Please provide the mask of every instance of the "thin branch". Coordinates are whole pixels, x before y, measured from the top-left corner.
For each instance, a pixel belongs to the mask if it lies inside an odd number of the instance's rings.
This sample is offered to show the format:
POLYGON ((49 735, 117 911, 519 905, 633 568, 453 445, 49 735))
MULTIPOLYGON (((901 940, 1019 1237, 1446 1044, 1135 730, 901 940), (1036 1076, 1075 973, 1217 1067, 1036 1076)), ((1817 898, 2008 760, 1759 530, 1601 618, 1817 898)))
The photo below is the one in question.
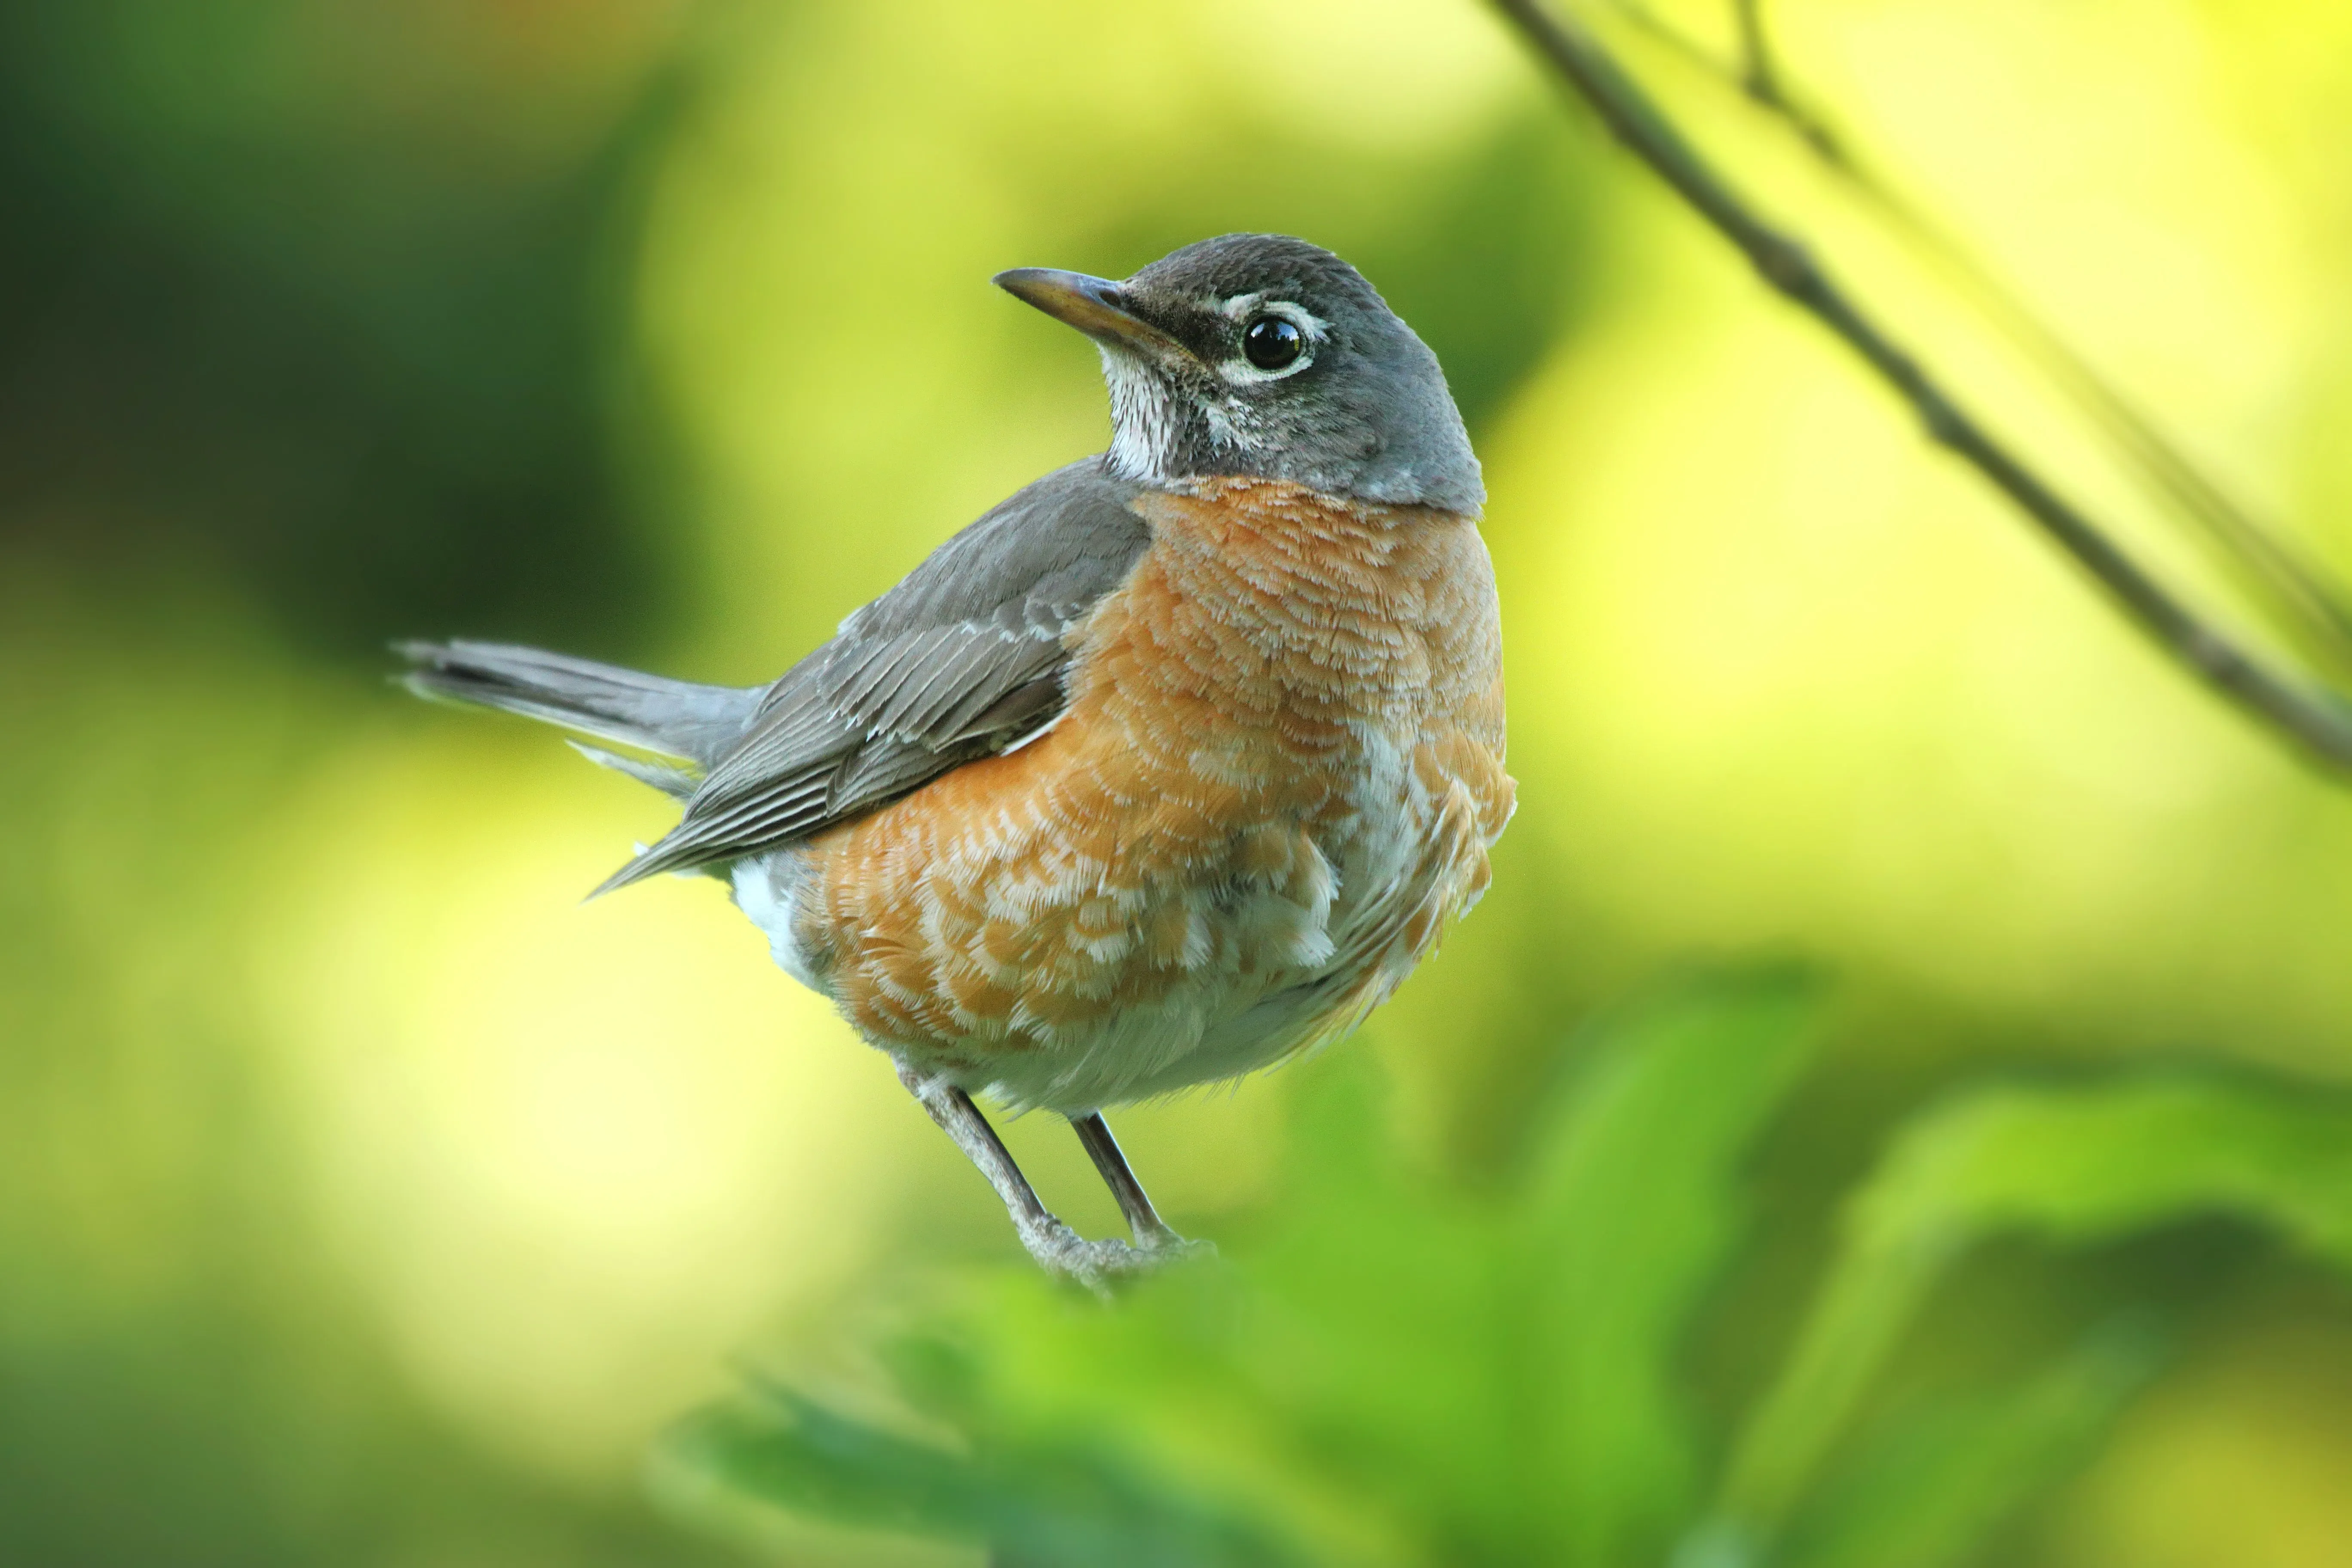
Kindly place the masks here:
POLYGON ((1824 123, 1808 112, 1789 95, 1764 22, 1761 0, 1732 0, 1742 60, 1738 79, 1741 89, 1755 101, 1779 114, 1829 163, 1841 165, 1845 162, 1843 146, 1824 123))
POLYGON ((2306 654, 2331 666, 2338 675, 2352 674, 2352 604, 2331 574, 2281 539, 2183 453, 2144 411, 2097 372, 1976 254, 1870 165, 1791 87, 1770 47, 1762 16, 1762 0, 1734 0, 1741 58, 1730 63, 1701 47, 1639 0, 1609 0, 1613 11, 1708 79, 1738 91, 1783 125, 1925 261, 1944 274, 2087 416, 2157 495, 2196 526, 2239 580, 2285 615, 2284 627, 2306 654))
POLYGON ((1985 428, 1828 275, 1801 243, 1766 220, 1696 150, 1599 41, 1576 20, 1549 13, 1533 0, 1490 0, 1541 58, 1634 155, 1749 260, 1767 283, 1828 327, 1912 406, 1929 437, 1977 469, 2092 575, 2145 633, 2209 686, 2335 770, 2352 772, 2352 705, 2275 670, 2192 610, 2114 542, 2098 525, 1985 428))
POLYGON ((1711 80, 1727 85, 1759 106, 1806 142, 1825 163, 1843 170, 1848 161, 1843 140, 1831 125, 1789 89, 1765 30, 1759 0, 1733 0, 1738 31, 1738 54, 1730 60, 1696 40, 1642 0, 1605 0, 1605 4, 1623 21, 1711 80))

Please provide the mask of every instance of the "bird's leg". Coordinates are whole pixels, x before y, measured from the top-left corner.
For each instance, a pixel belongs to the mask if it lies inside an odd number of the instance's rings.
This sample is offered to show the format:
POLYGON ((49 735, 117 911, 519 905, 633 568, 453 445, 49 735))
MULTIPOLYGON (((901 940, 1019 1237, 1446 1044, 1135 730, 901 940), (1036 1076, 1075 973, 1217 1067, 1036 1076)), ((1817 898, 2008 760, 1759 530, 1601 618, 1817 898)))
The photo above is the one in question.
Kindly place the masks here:
POLYGON ((1097 1111, 1068 1119, 1129 1225, 1137 1246, 1145 1249, 1181 1248, 1190 1245, 1160 1218, 1137 1177, 1133 1173, 1106 1121, 1097 1111))
POLYGON ((1118 1241, 1087 1241, 1047 1209, 969 1094, 940 1076, 926 1075, 902 1063, 898 1068, 900 1079, 939 1126, 955 1142, 1003 1201, 1022 1242, 1032 1256, 1047 1272, 1074 1279, 1099 1294, 1108 1294, 1107 1280, 1141 1272, 1168 1260, 1171 1253, 1160 1247, 1139 1248, 1118 1241))
POLYGON ((995 1190, 1032 1253, 1038 1251, 1038 1237, 1062 1223, 1045 1207, 994 1131, 967 1093, 940 1077, 926 1077, 903 1065, 899 1068, 899 1079, 940 1128, 948 1133, 995 1190))

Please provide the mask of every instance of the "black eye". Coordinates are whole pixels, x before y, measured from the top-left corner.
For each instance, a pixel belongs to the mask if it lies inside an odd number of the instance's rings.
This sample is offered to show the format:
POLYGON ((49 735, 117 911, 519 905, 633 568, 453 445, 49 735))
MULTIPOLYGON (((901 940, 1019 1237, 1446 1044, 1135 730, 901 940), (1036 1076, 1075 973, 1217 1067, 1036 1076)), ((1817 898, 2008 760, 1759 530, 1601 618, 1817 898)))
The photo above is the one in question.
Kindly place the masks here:
POLYGON ((1252 364, 1263 370, 1273 371, 1288 366, 1298 359, 1305 346, 1304 333, 1294 322, 1277 316, 1261 316, 1248 325, 1242 337, 1244 353, 1252 364))

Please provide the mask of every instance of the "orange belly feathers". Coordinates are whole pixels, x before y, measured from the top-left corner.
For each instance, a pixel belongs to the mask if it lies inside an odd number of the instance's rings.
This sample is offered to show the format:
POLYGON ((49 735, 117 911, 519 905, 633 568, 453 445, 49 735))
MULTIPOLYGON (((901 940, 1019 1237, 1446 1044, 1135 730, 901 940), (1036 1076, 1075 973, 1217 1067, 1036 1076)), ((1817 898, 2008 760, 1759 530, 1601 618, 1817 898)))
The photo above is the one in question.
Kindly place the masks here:
POLYGON ((828 993, 860 1031, 934 1071, 1027 1105, 1078 1111, 1248 1071, 1349 1029, 1393 989, 1488 883, 1487 850, 1511 816, 1497 616, 1491 566, 1474 522, 1451 511, 1335 500, 1279 481, 1222 478, 1138 501, 1153 540, 1128 580, 1070 634, 1069 707, 1030 744, 948 773, 901 801, 766 859, 771 934, 787 964, 828 993))

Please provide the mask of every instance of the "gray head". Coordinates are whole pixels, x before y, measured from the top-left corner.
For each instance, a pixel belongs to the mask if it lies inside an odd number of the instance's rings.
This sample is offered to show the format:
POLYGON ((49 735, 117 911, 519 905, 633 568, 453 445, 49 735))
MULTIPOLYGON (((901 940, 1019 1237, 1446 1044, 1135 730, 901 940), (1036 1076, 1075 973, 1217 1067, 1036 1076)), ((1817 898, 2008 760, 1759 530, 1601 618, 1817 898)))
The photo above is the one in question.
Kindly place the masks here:
POLYGON ((1145 482, 1217 474, 1269 477, 1359 499, 1475 512, 1485 500, 1479 468, 1435 357, 1353 267, 1326 250, 1289 237, 1237 233, 1186 246, 1118 283, 1077 273, 1024 268, 997 275, 997 285, 1092 337, 1100 347, 1112 403, 1114 468, 1145 482))

